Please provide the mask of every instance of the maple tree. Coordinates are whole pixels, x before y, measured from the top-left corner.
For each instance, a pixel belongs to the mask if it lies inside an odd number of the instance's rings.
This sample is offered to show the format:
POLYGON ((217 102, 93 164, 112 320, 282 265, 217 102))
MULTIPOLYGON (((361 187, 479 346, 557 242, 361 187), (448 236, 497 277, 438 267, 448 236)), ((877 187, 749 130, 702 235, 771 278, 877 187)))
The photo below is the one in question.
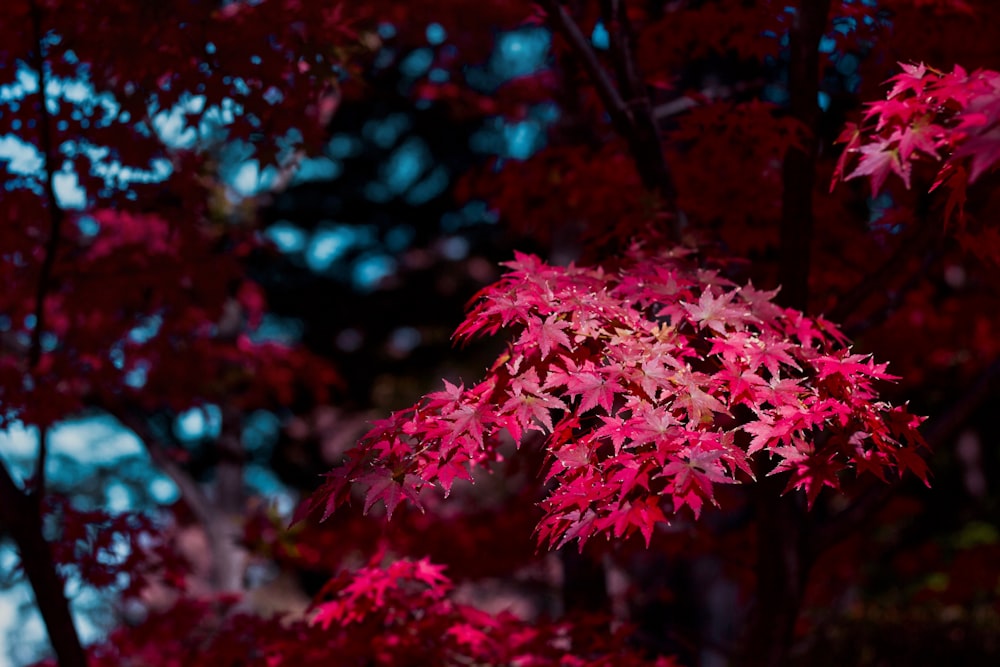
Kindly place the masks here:
MULTIPOLYGON (((0 420, 31 432, 38 446, 26 474, 0 464, 0 525, 15 545, 59 664, 344 664, 662 665, 696 663, 713 650, 742 665, 816 664, 831 640, 815 612, 865 588, 866 525, 898 526, 939 507, 926 458, 960 444, 940 475, 985 498, 978 408, 991 398, 1000 363, 995 281, 1000 240, 994 221, 1000 89, 997 6, 985 0, 596 2, 196 1, 144 3, 14 0, 2 5, 1 124, 31 166, 7 158, 0 229, 0 420), (80 415, 106 415, 131 433, 180 494, 170 511, 155 516, 81 506, 52 475, 52 434, 80 415), (364 110, 357 133, 396 161, 353 187, 386 216, 414 217, 413 222, 372 232, 400 260, 352 302, 331 268, 336 251, 324 209, 348 199, 318 195, 302 174, 359 152, 360 138, 336 128, 351 108, 364 110), (407 301, 457 299, 478 282, 464 319, 423 321, 424 331, 453 329, 456 343, 471 344, 460 371, 412 341, 414 326, 388 347, 388 356, 436 359, 411 369, 409 388, 388 390, 370 377, 407 371, 359 350, 363 317, 403 315, 407 301), (458 128, 482 139, 486 128, 533 127, 545 138, 529 151, 496 150, 410 175, 396 148, 411 110, 453 140, 458 128), (295 517, 251 509, 246 493, 251 425, 263 414, 284 423, 284 469, 307 493, 295 517), (563 585, 558 605, 535 599, 523 617, 470 604, 468 590, 493 577, 512 587, 555 562, 563 585), (65 578, 113 593, 138 615, 89 647, 76 633, 65 578), (251 559, 317 581, 310 601, 270 606, 246 584, 251 559), (309 263, 271 241, 298 200, 320 209, 309 263), (548 47, 536 66, 500 73, 504 36, 532 30, 548 47), (482 220, 499 220, 472 253, 454 211, 442 211, 445 179, 455 207, 484 201, 482 220), (731 592, 733 605, 703 603, 653 582, 652 569, 731 592), (217 432, 193 454, 170 429, 179 414, 218 415, 217 432), (712 618, 686 635, 664 619, 653 590, 687 614, 712 618), (275 314, 293 312, 310 336, 268 337, 275 314), (323 419, 337 403, 358 422, 394 408, 350 446, 352 418, 323 419), (253 161, 254 188, 234 185, 231 163, 253 161), (483 337, 504 345, 486 371, 473 370, 498 347, 473 347, 483 337), (364 117, 384 105, 394 110, 384 131, 364 117), (491 267, 498 249, 519 248, 500 275, 491 267), (344 299, 334 313, 318 305, 325 290, 344 299), (445 374, 444 386, 427 390, 426 376, 445 374), (429 211, 442 221, 412 230, 429 211), (990 34, 962 39, 971 26, 990 34)), ((914 549, 886 546, 900 572, 946 572, 911 595, 916 602, 996 612, 995 532, 983 528, 942 557, 927 532, 914 549)))

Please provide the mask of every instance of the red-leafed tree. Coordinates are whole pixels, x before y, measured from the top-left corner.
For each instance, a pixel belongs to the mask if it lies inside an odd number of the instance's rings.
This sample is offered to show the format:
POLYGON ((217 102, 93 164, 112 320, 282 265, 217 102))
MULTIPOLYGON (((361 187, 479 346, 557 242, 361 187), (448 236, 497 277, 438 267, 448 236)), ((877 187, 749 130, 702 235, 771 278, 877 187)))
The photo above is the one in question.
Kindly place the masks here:
MULTIPOLYGON (((9 0, 0 9, 0 123, 5 157, 0 232, 0 421, 37 442, 28 467, 0 464, 0 528, 15 546, 59 665, 180 664, 534 665, 807 664, 942 658, 863 627, 957 628, 975 639, 1000 622, 993 556, 999 539, 988 473, 997 462, 978 445, 994 431, 985 413, 1000 367, 996 212, 1000 132, 1000 15, 987 0, 656 1, 400 2, 9 0), (153 466, 171 479, 179 500, 159 512, 123 512, 85 502, 78 481, 54 474, 53 435, 75 420, 97 416, 136 437, 153 466), (66 580, 112 592, 122 623, 90 647, 80 642, 66 580), (295 517, 260 506, 247 490, 260 474, 277 474, 306 494, 295 517), (189 447, 173 425, 180 414, 217 415, 215 431, 189 447), (336 267, 374 257, 389 265, 355 294, 336 267), (253 458, 255 424, 278 422, 269 473, 253 458), (362 252, 343 250, 362 201, 374 209, 362 252), (531 150, 486 143, 533 129, 531 150), (295 319, 304 335, 269 335, 280 317, 295 319), (451 153, 431 154, 426 138, 436 132, 451 153), (464 319, 444 305, 471 294, 464 319), (252 583, 264 569, 282 589, 252 583), (442 353, 450 331, 464 350, 442 353), (471 227, 472 210, 498 224, 471 227), (537 54, 513 37, 532 34, 537 54), (365 341, 386 331, 377 353, 365 341), (425 138, 399 138, 415 126, 425 138)), ((973 643, 987 665, 997 648, 973 643)))

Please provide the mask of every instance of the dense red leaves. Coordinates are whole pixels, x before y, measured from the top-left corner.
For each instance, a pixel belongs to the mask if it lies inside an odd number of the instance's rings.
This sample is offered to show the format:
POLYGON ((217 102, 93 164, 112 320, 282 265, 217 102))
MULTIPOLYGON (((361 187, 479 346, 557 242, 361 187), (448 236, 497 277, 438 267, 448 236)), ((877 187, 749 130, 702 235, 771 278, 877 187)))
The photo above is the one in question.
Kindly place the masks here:
MULTIPOLYGON (((251 142, 261 164, 294 162, 295 151, 319 148, 344 74, 361 72, 351 55, 426 47, 431 22, 448 37, 432 56, 448 80, 421 77, 411 91, 415 97, 448 103, 457 115, 500 114, 521 120, 535 104, 556 100, 569 122, 555 121, 549 147, 525 162, 498 161, 465 180, 460 196, 485 196, 516 231, 546 242, 585 230, 599 242, 647 238, 663 202, 643 191, 626 144, 614 134, 591 84, 579 78, 566 41, 557 35, 544 71, 508 83, 493 97, 463 87, 463 70, 489 58, 495 32, 544 20, 531 2, 445 0, 426 6, 385 0, 141 3, 41 0, 49 80, 84 80, 94 91, 83 104, 48 90, 55 169, 73 164, 83 193, 80 213, 67 216, 42 302, 41 359, 28 362, 52 212, 38 195, 40 179, 7 173, 0 233, 1 417, 44 426, 88 407, 124 401, 153 412, 217 400, 230 412, 324 400, 336 376, 303 349, 259 339, 266 304, 239 264, 257 242, 201 146, 227 138, 251 142), (173 116, 202 143, 175 145, 151 118, 179 104, 173 116), (211 116, 233 103, 241 108, 221 133, 211 116), (160 168, 164 179, 127 182, 120 170, 150 173, 160 168), (104 157, 80 147, 107 147, 104 157)), ((510 347, 478 384, 450 384, 377 425, 312 502, 327 515, 360 486, 364 511, 383 504, 389 515, 405 500, 419 506, 421 489, 436 484, 445 490, 499 459, 505 441, 541 446, 545 454, 539 540, 549 545, 641 534, 646 542, 685 505, 696 516, 728 487, 775 473, 814 503, 821 490, 865 471, 881 479, 908 470, 926 478, 916 417, 879 399, 873 383, 889 378, 885 365, 853 352, 829 322, 776 306, 773 293, 730 282, 680 252, 634 251, 620 265, 560 268, 521 254, 506 277, 481 293, 457 337, 505 334, 510 347)), ((646 663, 586 625, 526 624, 508 615, 491 616, 455 602, 440 568, 418 559, 365 566, 334 579, 310 619, 260 619, 221 603, 186 602, 115 634, 91 652, 96 665, 377 664, 637 665, 646 663)), ((794 9, 784 2, 709 1, 628 6, 642 68, 661 127, 678 200, 693 239, 712 230, 732 254, 764 256, 776 240, 785 153, 805 144, 806 132, 753 95, 759 86, 779 84, 794 9), (732 87, 711 82, 717 70, 740 79, 732 87), (695 106, 673 118, 677 93, 695 106)), ((870 105, 861 126, 846 129, 838 178, 867 178, 875 195, 893 181, 947 188, 950 210, 961 211, 969 184, 981 183, 1000 160, 1000 73, 981 52, 967 71, 904 66, 886 100, 870 105)), ((863 86, 881 58, 882 38, 923 41, 929 63, 950 29, 976 27, 969 17, 996 15, 988 0, 888 0, 881 4, 834 1, 823 67, 837 66, 833 53, 858 55, 863 86)), ((996 353, 986 302, 970 321, 959 308, 935 309, 927 287, 912 291, 906 313, 888 324, 897 339, 943 338, 964 318, 969 344, 896 350, 914 381, 963 357, 996 353)), ((136 587, 147 565, 139 548, 123 563, 108 558, 118 539, 137 546, 151 525, 129 518, 66 512, 58 561, 75 563, 84 580, 104 587, 127 573, 136 587)), ((413 555, 436 551, 456 560, 474 552, 483 531, 516 533, 525 521, 472 512, 445 522, 417 516, 401 550, 413 555)), ((0 6, 0 24, 10 27, 0 48, 0 84, 15 84, 31 60, 30 2, 16 0, 0 6)), ((286 562, 324 572, 336 571, 352 549, 312 535, 287 548, 286 562)), ((39 93, 26 91, 18 109, 0 114, 0 130, 41 148, 39 93)), ((820 246, 844 230, 849 204, 818 200, 820 246)), ((866 269, 889 244, 864 244, 844 233, 845 259, 866 269)), ((817 258, 812 280, 846 290, 854 280, 817 258)), ((571 3, 585 37, 598 25, 599 3, 571 3)), ((911 217, 905 207, 873 215, 886 228, 911 217)), ((995 231, 972 248, 984 257, 1000 255, 995 231)), ((600 47, 594 55, 613 71, 613 55, 600 47)))
POLYGON ((889 80, 893 85, 885 100, 869 104, 860 130, 850 126, 840 138, 847 146, 837 174, 843 175, 855 154, 861 157, 845 179, 867 176, 871 181, 873 193, 877 194, 888 176, 894 172, 909 189, 914 164, 929 163, 936 172, 933 188, 943 184, 950 190, 949 210, 964 203, 966 186, 974 182, 1000 162, 1000 73, 983 69, 968 73, 958 65, 950 72, 939 71, 922 65, 902 65, 903 72, 889 80))
POLYGON ((98 90, 112 92, 117 102, 137 122, 148 116, 150 103, 164 111, 194 94, 206 98, 199 111, 189 111, 185 120, 196 128, 208 110, 228 102, 244 106, 244 113, 236 116, 232 130, 236 136, 257 135, 258 154, 270 163, 279 152, 289 129, 296 128, 310 145, 322 137, 323 98, 337 79, 335 68, 344 61, 340 46, 356 39, 351 19, 336 2, 300 2, 296 0, 240 1, 221 4, 204 0, 177 3, 127 4, 103 0, 63 0, 48 3, 47 27, 61 36, 58 53, 72 52, 77 60, 88 64, 87 75, 98 90), (132 33, 136 39, 126 42, 120 36, 132 33))
POLYGON ((453 666, 483 664, 517 667, 669 667, 677 665, 671 658, 646 659, 626 646, 624 631, 609 632, 597 622, 528 623, 506 612, 494 616, 450 599, 451 582, 443 573, 443 568, 424 560, 399 560, 382 564, 379 559, 353 572, 345 572, 331 581, 307 618, 258 617, 240 610, 233 600, 204 601, 184 600, 165 612, 152 614, 136 626, 121 628, 89 652, 94 667, 141 664, 147 667, 246 665, 269 667, 331 663, 352 667, 404 667, 422 665, 453 666))
MULTIPOLYGON (((777 116, 775 105, 755 101, 746 103, 719 102, 696 107, 677 119, 677 127, 668 134, 668 150, 676 177, 680 206, 694 223, 705 226, 721 223, 741 230, 755 249, 773 241, 772 235, 763 230, 752 235, 746 232, 748 225, 760 229, 760 224, 780 217, 782 160, 789 149, 803 144, 803 129, 794 119, 777 116), (732 201, 743 202, 738 208, 731 205, 732 201)), ((733 250, 741 254, 747 249, 741 245, 733 250)))
MULTIPOLYGON (((353 35, 344 14, 333 3, 231 3, 221 12, 215 2, 123 6, 67 0, 37 3, 45 46, 50 145, 42 145, 40 93, 25 86, 24 98, 1 114, 7 129, 51 159, 41 170, 73 165, 80 190, 74 211, 53 211, 42 195, 45 173, 5 179, 0 272, 5 288, 0 304, 5 320, 0 360, 2 418, 46 425, 94 404, 113 405, 124 396, 148 408, 178 410, 203 401, 231 400, 247 408, 290 404, 298 398, 323 401, 336 378, 330 369, 303 350, 260 340, 256 334, 265 306, 258 290, 245 278, 241 261, 259 242, 219 200, 233 195, 210 174, 205 149, 219 140, 219 110, 238 103, 226 132, 249 141, 261 165, 288 159, 298 143, 320 144, 341 57, 334 44, 353 35), (179 144, 162 129, 156 114, 170 110, 180 123, 174 134, 190 137, 179 144), (48 241, 58 217, 63 216, 52 258, 48 241), (28 352, 38 338, 42 354, 31 369, 28 352), (44 327, 35 332, 40 293, 44 327), (46 261, 51 263, 50 276, 41 275, 46 261), (135 32, 140 42, 121 39, 135 32)), ((5 42, 4 77, 13 83, 32 58, 33 42, 5 42)), ((5 5, 10 33, 33 35, 29 1, 5 5)))
POLYGON ((925 478, 925 466, 915 453, 921 441, 916 429, 919 419, 879 401, 872 382, 892 377, 868 357, 851 354, 844 339, 831 324, 773 304, 773 294, 730 283, 716 272, 699 268, 682 253, 651 254, 636 248, 618 269, 553 267, 525 254, 508 264, 513 272, 483 291, 456 335, 459 340, 509 329, 514 335, 508 350, 479 383, 469 387, 450 385, 376 425, 343 467, 334 470, 313 503, 331 511, 355 484, 366 490, 365 508, 382 499, 391 513, 403 495, 415 495, 431 483, 450 491, 452 481, 494 461, 505 431, 519 444, 535 432, 550 456, 545 473, 552 489, 542 503, 545 515, 538 527, 538 540, 553 546, 602 534, 619 538, 640 531, 648 541, 655 526, 686 504, 697 516, 706 502, 715 503, 714 486, 748 481, 755 477, 749 457, 763 450, 777 466, 758 465, 758 473, 790 472, 788 489, 805 489, 811 504, 822 486, 837 487, 844 470, 854 468, 884 477, 885 472, 910 470, 925 478))
POLYGON ((652 198, 643 191, 634 165, 619 140, 610 139, 598 148, 577 145, 548 147, 525 161, 492 164, 471 172, 459 183, 456 194, 460 198, 483 198, 498 209, 504 220, 516 233, 547 242, 564 230, 583 231, 594 243, 625 238, 649 226, 648 216, 654 208, 652 198), (608 225, 607 220, 615 220, 615 225, 608 225))

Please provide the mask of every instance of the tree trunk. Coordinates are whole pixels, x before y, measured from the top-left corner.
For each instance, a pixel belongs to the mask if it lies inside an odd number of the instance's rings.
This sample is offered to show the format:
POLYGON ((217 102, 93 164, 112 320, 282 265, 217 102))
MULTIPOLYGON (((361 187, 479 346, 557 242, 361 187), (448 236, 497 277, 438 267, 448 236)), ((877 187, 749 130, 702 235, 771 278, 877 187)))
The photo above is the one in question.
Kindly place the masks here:
POLYGON ((62 579, 57 572, 50 548, 42 532, 42 520, 36 498, 27 495, 18 488, 5 467, 0 463, 0 518, 4 527, 17 545, 23 569, 33 590, 36 601, 60 667, 87 667, 87 659, 72 618, 62 579))
POLYGON ((794 637, 794 630, 812 562, 806 547, 804 524, 804 511, 795 495, 780 496, 785 481, 781 477, 765 479, 758 483, 754 500, 757 527, 756 598, 744 642, 744 653, 742 663, 751 667, 780 667, 787 664, 794 637))
MULTIPOLYGON (((791 115, 801 122, 807 134, 802 149, 789 149, 783 164, 783 195, 780 233, 779 304, 806 312, 808 308, 816 159, 818 146, 819 42, 826 28, 831 0, 802 0, 796 9, 789 35, 789 94, 791 115)), ((786 477, 766 478, 767 468, 760 466, 754 499, 757 529, 756 597, 745 639, 744 663, 756 667, 777 667, 786 664, 794 636, 794 628, 808 578, 811 556, 804 538, 806 527, 804 513, 795 495, 782 496, 786 477)))

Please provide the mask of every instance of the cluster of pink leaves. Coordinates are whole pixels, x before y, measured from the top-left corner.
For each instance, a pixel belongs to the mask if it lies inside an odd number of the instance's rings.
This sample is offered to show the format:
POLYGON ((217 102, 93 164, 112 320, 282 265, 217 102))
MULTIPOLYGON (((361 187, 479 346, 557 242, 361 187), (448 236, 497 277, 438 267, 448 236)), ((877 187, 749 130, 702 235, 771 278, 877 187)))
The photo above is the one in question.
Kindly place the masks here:
POLYGON ((538 541, 555 546, 601 534, 618 539, 639 531, 649 541, 656 525, 687 505, 697 516, 706 502, 715 503, 715 486, 753 480, 760 474, 788 473, 787 490, 804 488, 811 504, 824 486, 839 488, 841 473, 850 468, 884 477, 889 472, 910 470, 925 478, 917 416, 879 400, 872 382, 893 377, 868 357, 851 353, 843 336, 828 322, 773 303, 774 293, 734 284, 717 273, 700 267, 683 251, 648 255, 636 247, 617 269, 549 266, 534 256, 518 255, 503 279, 484 289, 456 335, 459 340, 506 330, 512 335, 508 349, 479 383, 469 387, 451 384, 375 425, 341 467, 332 471, 311 504, 329 514, 358 486, 365 490, 365 511, 381 500, 390 514, 404 497, 416 503, 421 489, 435 483, 448 492, 456 478, 471 479, 471 471, 498 459, 505 432, 519 445, 534 434, 549 455, 545 476, 551 490, 542 502, 545 515, 538 527, 538 541), (758 451, 770 455, 771 463, 750 459, 758 451))
POLYGON ((835 181, 846 173, 845 168, 859 157, 853 169, 845 178, 869 177, 875 195, 881 189, 888 176, 894 172, 909 189, 914 165, 922 162, 932 164, 937 171, 932 189, 945 183, 951 192, 949 210, 964 203, 965 187, 996 166, 1000 158, 1000 72, 980 70, 969 73, 958 65, 950 72, 944 72, 922 65, 902 65, 903 72, 890 79, 892 87, 885 100, 869 104, 861 125, 849 124, 838 140, 847 146, 838 164, 835 181))
POLYGON ((89 652, 92 666, 141 664, 150 667, 184 664, 190 667, 240 664, 265 666, 325 664, 330 661, 343 666, 401 667, 407 665, 455 665, 484 664, 514 667, 671 667, 677 664, 670 658, 647 659, 625 647, 624 632, 608 632, 606 621, 528 623, 506 612, 494 616, 450 599, 452 585, 441 567, 424 560, 399 560, 384 564, 379 556, 369 565, 331 580, 310 618, 259 617, 242 612, 230 600, 200 601, 185 599, 167 611, 152 614, 138 626, 121 628, 89 652))

